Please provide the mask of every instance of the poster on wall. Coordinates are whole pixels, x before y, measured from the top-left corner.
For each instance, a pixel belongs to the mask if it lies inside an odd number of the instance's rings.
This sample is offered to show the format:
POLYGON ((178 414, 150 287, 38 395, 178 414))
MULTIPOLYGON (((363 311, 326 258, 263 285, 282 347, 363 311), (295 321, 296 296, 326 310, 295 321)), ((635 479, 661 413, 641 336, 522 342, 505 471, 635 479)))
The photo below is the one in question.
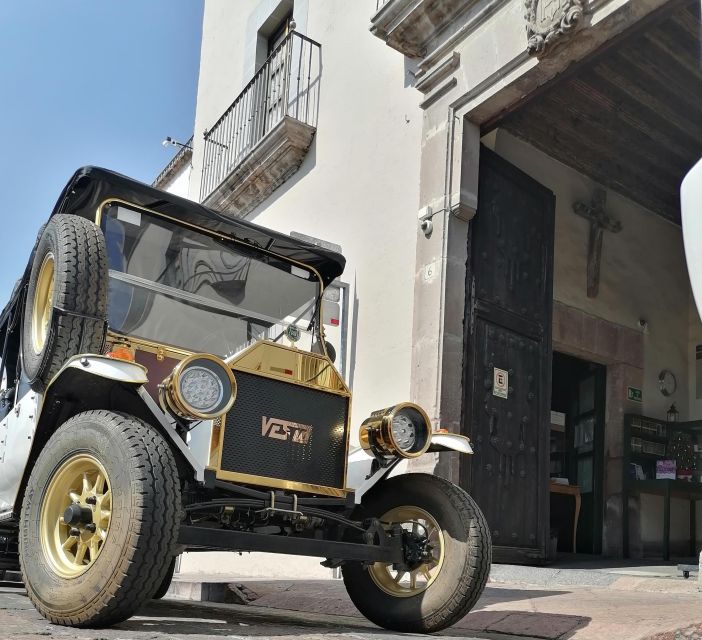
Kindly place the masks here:
POLYGON ((656 463, 656 479, 669 479, 676 480, 676 460, 657 460, 656 463))

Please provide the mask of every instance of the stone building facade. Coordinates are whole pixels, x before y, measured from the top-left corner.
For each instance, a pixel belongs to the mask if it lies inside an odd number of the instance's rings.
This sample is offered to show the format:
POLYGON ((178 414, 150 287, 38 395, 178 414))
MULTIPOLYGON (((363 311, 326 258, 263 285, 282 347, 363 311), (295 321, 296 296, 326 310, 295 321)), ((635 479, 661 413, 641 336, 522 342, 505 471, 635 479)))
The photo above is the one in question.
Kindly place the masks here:
POLYGON ((696 355, 702 332, 687 278, 677 196, 682 175, 702 154, 702 76, 699 63, 700 6, 697 0, 245 0, 206 0, 189 196, 221 210, 287 232, 299 232, 340 244, 348 260, 349 321, 344 374, 354 390, 354 422, 359 424, 370 411, 407 398, 424 405, 435 424, 470 436, 477 448, 473 460, 428 456, 413 468, 445 475, 473 492, 488 516, 499 558, 543 563, 551 552, 559 527, 552 514, 569 510, 555 500, 551 476, 566 476, 582 493, 577 550, 617 556, 660 554, 667 520, 671 549, 682 556, 697 549, 697 500, 684 491, 628 490, 633 472, 624 415, 643 414, 664 423, 673 402, 682 421, 702 419, 702 385, 696 355), (566 471, 554 468, 552 418, 565 415, 566 471))

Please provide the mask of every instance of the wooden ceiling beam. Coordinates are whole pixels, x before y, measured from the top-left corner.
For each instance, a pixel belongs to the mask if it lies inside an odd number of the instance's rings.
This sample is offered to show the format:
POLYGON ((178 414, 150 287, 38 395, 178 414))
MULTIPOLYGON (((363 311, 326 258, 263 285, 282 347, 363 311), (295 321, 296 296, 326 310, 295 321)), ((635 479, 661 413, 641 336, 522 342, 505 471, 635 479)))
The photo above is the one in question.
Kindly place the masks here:
POLYGON ((587 142, 586 137, 569 132, 552 128, 544 124, 535 125, 532 119, 524 123, 515 117, 504 129, 558 161, 580 173, 630 199, 652 212, 656 213, 677 224, 680 222, 678 190, 672 190, 669 182, 662 186, 653 182, 649 171, 645 171, 622 156, 614 156, 610 153, 585 152, 583 145, 587 142))

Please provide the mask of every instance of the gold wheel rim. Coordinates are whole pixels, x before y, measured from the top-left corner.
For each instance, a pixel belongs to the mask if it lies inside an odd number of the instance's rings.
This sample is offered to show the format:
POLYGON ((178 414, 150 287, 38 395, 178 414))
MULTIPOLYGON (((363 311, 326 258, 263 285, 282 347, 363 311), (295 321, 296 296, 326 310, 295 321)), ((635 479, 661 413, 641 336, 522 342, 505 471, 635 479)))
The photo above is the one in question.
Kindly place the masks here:
POLYGON ((88 454, 77 454, 72 456, 60 466, 51 479, 45 493, 40 516, 40 540, 44 555, 55 572, 62 577, 71 579, 80 575, 93 565, 100 553, 108 536, 111 517, 111 499, 110 482, 104 466, 93 456, 88 454), (78 504, 91 521, 69 524, 63 518, 67 507, 78 504))
POLYGON ((399 506, 383 514, 380 520, 387 529, 393 524, 400 524, 404 529, 413 533, 427 535, 431 549, 431 560, 421 564, 410 571, 393 568, 393 564, 375 563, 369 568, 369 573, 372 579, 381 590, 395 597, 410 597, 423 592, 435 581, 441 571, 444 560, 445 545, 443 532, 436 519, 426 511, 416 506, 399 506))
POLYGON ((45 257, 40 268, 34 295, 32 319, 31 326, 33 349, 37 355, 41 353, 47 341, 53 309, 55 263, 53 254, 49 252, 45 257))

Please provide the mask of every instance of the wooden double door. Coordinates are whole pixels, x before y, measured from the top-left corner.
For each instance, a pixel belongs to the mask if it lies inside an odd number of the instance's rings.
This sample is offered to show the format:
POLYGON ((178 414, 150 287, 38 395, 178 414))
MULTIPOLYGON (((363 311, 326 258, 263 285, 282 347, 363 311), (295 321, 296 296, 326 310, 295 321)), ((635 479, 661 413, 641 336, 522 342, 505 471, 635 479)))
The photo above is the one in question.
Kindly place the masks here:
POLYGON ((549 427, 551 380, 551 330, 554 228, 554 194, 487 148, 481 148, 477 215, 470 222, 465 327, 463 431, 473 442, 475 454, 465 458, 461 470, 461 483, 474 497, 485 514, 491 529, 496 561, 539 563, 546 559, 549 516, 549 427))

